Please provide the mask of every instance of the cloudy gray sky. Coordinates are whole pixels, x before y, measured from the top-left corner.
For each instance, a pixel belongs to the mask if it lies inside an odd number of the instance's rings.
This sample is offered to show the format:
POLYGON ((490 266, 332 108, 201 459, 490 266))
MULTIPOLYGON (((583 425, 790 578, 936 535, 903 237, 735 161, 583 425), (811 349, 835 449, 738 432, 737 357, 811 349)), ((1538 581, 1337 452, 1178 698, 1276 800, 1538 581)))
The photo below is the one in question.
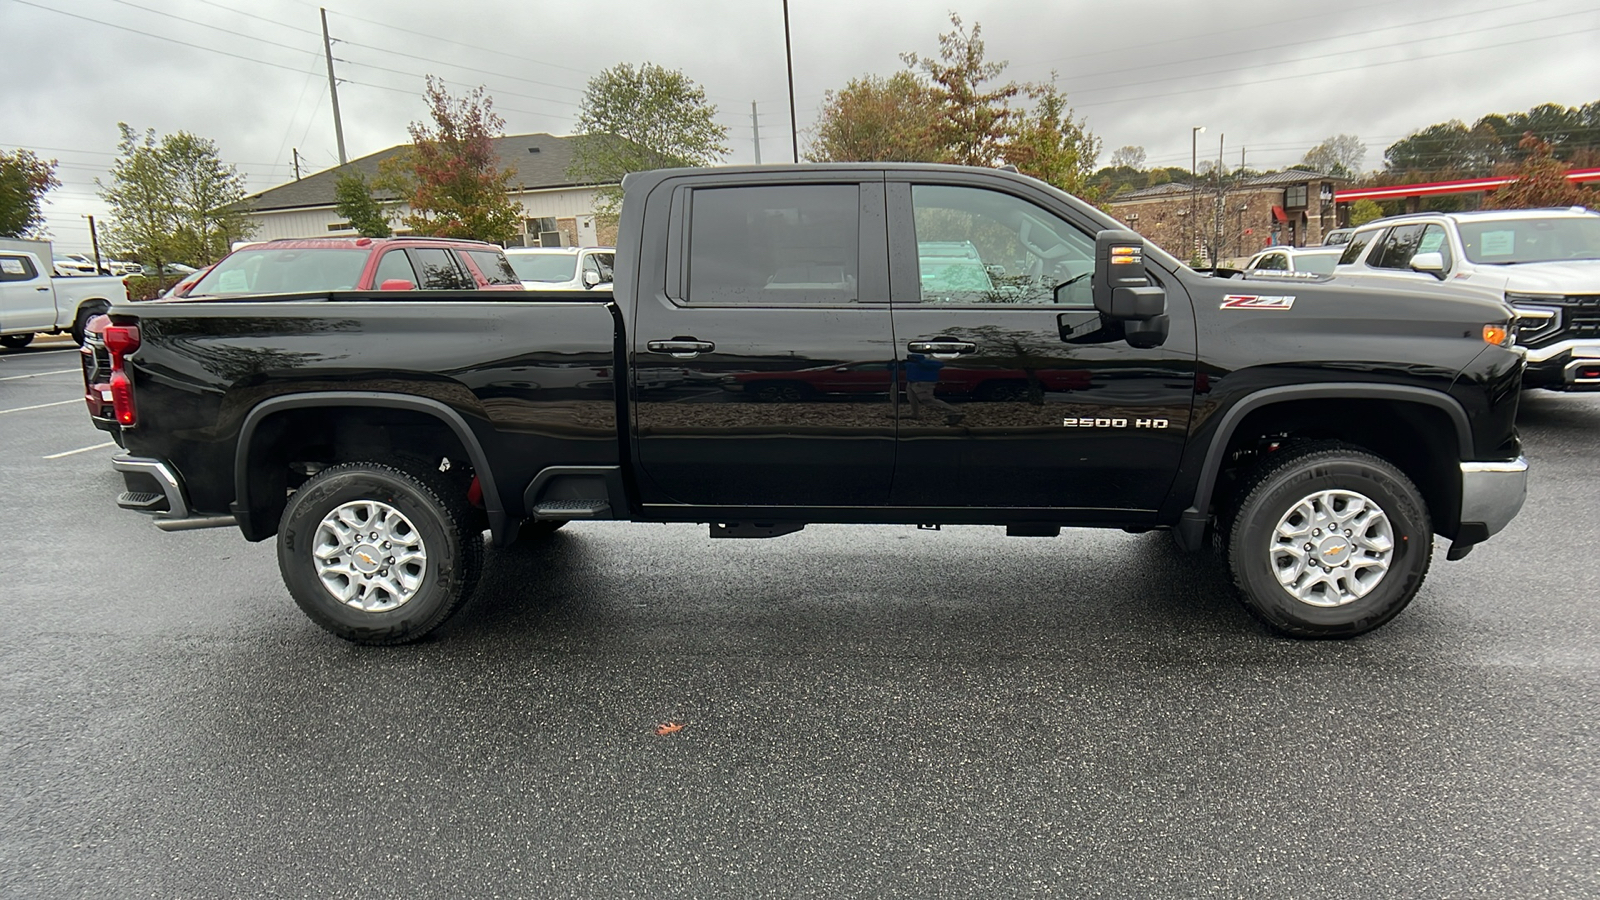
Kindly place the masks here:
MULTIPOLYGON (((1109 152, 1128 143, 1146 147, 1150 164, 1190 165, 1192 125, 1205 125, 1199 155, 1214 158, 1224 136, 1226 162, 1237 166, 1241 147, 1251 168, 1285 167, 1330 134, 1354 133, 1368 145, 1366 168, 1380 166, 1384 146, 1427 124, 1554 102, 1574 107, 1600 98, 1600 4, 1592 0, 1349 0, 1345 2, 1065 2, 1061 0, 789 0, 801 145, 826 91, 864 73, 888 74, 902 67, 899 52, 934 53, 951 9, 982 26, 990 60, 1009 60, 1006 78, 1044 81, 1055 70, 1074 107, 1109 152)), ((59 161, 63 187, 48 198, 50 234, 62 251, 88 249, 85 214, 106 215, 94 189, 114 157, 118 120, 163 134, 183 130, 213 139, 257 191, 291 180, 293 148, 311 172, 337 163, 317 4, 308 0, 1 0, 0 148, 24 147, 59 161)), ((650 61, 680 70, 704 85, 730 130, 731 162, 752 162, 750 103, 759 103, 763 161, 786 161, 790 150, 781 0, 609 0, 603 3, 483 0, 326 0, 347 148, 352 158, 406 141, 406 123, 422 118, 423 75, 439 74, 456 94, 484 83, 511 132, 571 132, 587 77, 614 63, 650 61)))

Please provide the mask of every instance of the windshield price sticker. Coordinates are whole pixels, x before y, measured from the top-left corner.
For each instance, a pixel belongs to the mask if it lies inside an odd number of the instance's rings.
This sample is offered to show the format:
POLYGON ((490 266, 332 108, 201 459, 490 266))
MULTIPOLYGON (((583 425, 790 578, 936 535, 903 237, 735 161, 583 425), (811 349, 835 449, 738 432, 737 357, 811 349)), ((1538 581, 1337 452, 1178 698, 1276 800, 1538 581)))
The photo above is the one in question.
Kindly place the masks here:
POLYGON ((1480 253, 1485 256, 1507 256, 1514 253, 1515 241, 1515 232, 1510 230, 1490 231, 1483 233, 1480 239, 1480 253))
POLYGON ((1286 310, 1291 309, 1296 298, 1292 295, 1267 296, 1249 295, 1225 295, 1219 309, 1245 309, 1286 310))
POLYGON ((0 259, 0 271, 6 274, 19 275, 25 275, 25 269, 21 260, 13 258, 0 259))

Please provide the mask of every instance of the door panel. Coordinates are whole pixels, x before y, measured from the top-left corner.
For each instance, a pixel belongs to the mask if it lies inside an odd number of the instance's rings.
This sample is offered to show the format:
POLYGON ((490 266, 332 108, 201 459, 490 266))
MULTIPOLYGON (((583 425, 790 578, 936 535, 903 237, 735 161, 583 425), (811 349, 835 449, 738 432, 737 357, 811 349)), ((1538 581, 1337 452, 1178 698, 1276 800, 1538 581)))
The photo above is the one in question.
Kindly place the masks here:
POLYGON ((1164 347, 1134 349, 1095 312, 1087 285, 1093 269, 1093 236, 1043 205, 1048 198, 1028 198, 971 186, 891 184, 888 189, 895 282, 893 317, 903 383, 897 458, 891 503, 901 506, 1154 510, 1166 495, 1177 469, 1189 422, 1195 377, 1192 309, 1175 279, 1167 283, 1171 331, 1164 347), (929 353, 926 346, 955 352, 929 353))
POLYGON ((707 506, 872 506, 887 503, 894 451, 893 339, 889 314, 881 181, 769 186, 757 181, 731 188, 723 175, 715 188, 696 190, 691 179, 674 196, 674 248, 664 258, 685 260, 680 269, 660 272, 654 296, 642 296, 635 319, 632 353, 634 427, 644 503, 707 506))
POLYGON ((31 329, 41 331, 53 328, 56 323, 56 307, 49 273, 40 271, 29 256, 18 254, 0 254, 0 321, 9 330, 31 329))

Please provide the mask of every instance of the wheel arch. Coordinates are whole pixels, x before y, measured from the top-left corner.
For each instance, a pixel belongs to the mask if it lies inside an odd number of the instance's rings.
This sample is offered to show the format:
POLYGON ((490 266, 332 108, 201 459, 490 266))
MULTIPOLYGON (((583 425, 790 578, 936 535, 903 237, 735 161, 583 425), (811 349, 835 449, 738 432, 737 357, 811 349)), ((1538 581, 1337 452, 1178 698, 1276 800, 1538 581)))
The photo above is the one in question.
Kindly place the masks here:
POLYGON ((264 504, 261 490, 263 479, 256 464, 266 450, 262 437, 274 437, 274 423, 287 421, 286 414, 309 410, 328 411, 346 407, 367 414, 376 409, 424 418, 444 426, 466 455, 478 477, 489 525, 497 543, 507 536, 508 521, 488 458, 475 432, 459 411, 437 400, 409 395, 370 391, 335 391, 290 394, 268 399, 254 406, 242 421, 234 459, 235 500, 231 507, 247 540, 263 540, 276 532, 275 510, 281 512, 283 500, 264 504))
POLYGON ((1453 538, 1459 524, 1459 462, 1469 456, 1473 445, 1469 420, 1461 403, 1443 392, 1412 386, 1359 383, 1292 385, 1264 389, 1244 397, 1221 414, 1209 438, 1190 504, 1182 513, 1174 532, 1180 545, 1193 550, 1201 546, 1224 470, 1243 442, 1254 438, 1257 432, 1281 426, 1296 430, 1312 410, 1337 409, 1353 422, 1322 428, 1317 436, 1345 439, 1389 460, 1416 482, 1428 503, 1437 533, 1453 538), (1376 413, 1363 420, 1355 412, 1376 413), (1441 455, 1448 465, 1439 465, 1441 455))

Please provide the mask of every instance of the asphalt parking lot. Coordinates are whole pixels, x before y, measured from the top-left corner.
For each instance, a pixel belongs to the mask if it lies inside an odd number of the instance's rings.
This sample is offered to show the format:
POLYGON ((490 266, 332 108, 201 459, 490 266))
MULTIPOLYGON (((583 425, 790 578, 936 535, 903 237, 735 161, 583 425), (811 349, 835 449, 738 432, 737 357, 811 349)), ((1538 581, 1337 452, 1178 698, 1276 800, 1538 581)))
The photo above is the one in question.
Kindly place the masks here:
POLYGON ((1527 395, 1521 426, 1534 471, 1529 505, 1505 533, 1455 564, 1439 553, 1415 603, 1384 630, 1350 642, 1300 643, 1267 636, 1237 605, 1216 565, 1175 551, 1165 536, 1077 531, 1055 539, 1008 539, 995 528, 816 527, 773 541, 708 541, 702 527, 596 523, 568 528, 538 547, 491 550, 480 596, 454 621, 421 645, 373 650, 331 639, 302 616, 280 584, 272 550, 225 530, 164 534, 112 503, 121 483, 81 404, 75 350, 45 341, 0 362, 0 810, 0 897, 50 897, 1585 897, 1600 896, 1600 567, 1596 566, 1600 397, 1527 395))

